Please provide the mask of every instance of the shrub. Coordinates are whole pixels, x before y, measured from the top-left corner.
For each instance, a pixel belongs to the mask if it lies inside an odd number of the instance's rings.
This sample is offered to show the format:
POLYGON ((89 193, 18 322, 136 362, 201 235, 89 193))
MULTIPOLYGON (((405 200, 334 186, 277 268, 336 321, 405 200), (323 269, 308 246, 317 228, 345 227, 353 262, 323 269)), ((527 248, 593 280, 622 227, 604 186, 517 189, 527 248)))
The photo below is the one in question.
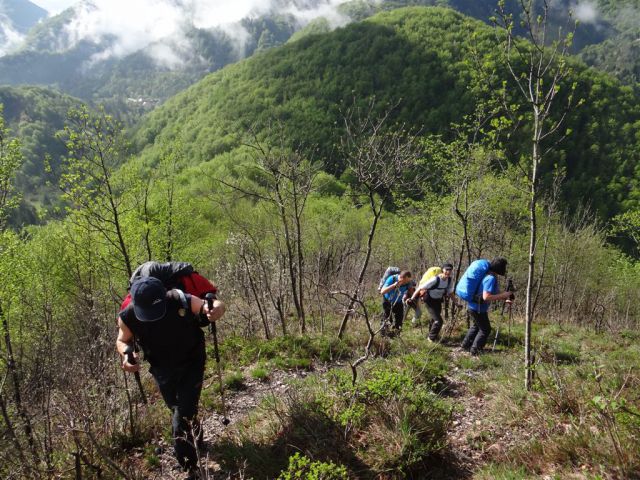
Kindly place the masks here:
POLYGON ((269 372, 266 368, 262 366, 258 366, 251 371, 251 376, 255 379, 261 381, 267 381, 269 378, 269 372))
POLYGON ((227 389, 234 390, 242 390, 246 388, 245 381, 244 383, 244 378, 241 372, 232 372, 224 378, 224 384, 227 389))
POLYGON ((312 461, 305 456, 296 453, 289 458, 289 465, 286 471, 283 471, 278 478, 278 480, 348 480, 347 469, 341 465, 337 465, 332 462, 328 462, 312 461))

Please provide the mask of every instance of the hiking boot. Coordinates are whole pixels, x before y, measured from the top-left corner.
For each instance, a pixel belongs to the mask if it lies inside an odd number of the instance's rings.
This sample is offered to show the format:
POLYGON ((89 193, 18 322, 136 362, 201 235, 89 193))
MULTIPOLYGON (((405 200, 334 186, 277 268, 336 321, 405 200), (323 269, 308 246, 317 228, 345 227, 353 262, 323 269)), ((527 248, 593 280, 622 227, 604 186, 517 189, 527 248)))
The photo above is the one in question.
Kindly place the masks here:
POLYGON ((198 468, 191 468, 193 469, 189 469, 186 475, 185 480, 198 480, 202 478, 201 476, 198 468))

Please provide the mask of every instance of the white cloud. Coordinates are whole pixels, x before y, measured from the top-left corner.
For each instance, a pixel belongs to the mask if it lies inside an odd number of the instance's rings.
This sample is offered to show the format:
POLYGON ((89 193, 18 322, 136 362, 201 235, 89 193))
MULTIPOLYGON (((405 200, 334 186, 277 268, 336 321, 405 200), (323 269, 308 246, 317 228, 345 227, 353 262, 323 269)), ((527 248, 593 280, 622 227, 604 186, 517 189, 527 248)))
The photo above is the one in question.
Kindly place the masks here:
POLYGON ((0 13, 0 56, 6 55, 19 46, 24 39, 23 35, 13 28, 12 21, 4 15, 0 13))
POLYGON ((345 24, 348 20, 336 12, 335 7, 348 0, 312 0, 305 2, 298 2, 282 0, 95 0, 81 2, 75 5, 76 15, 66 30, 68 36, 65 48, 70 48, 83 40, 99 43, 106 40, 107 48, 92 58, 92 62, 102 60, 112 56, 121 57, 147 47, 147 52, 165 66, 179 66, 188 50, 184 35, 185 27, 192 26, 203 29, 221 28, 235 41, 238 51, 242 51, 249 34, 237 23, 244 18, 250 18, 275 11, 291 14, 303 25, 320 16, 326 17, 334 27, 345 24))
POLYGON ((574 13, 575 18, 582 23, 589 24, 596 24, 599 19, 599 14, 596 3, 592 1, 585 1, 573 4, 572 9, 574 13))
POLYGON ((71 6, 76 3, 77 0, 30 0, 35 4, 46 10, 51 14, 56 14, 71 6))

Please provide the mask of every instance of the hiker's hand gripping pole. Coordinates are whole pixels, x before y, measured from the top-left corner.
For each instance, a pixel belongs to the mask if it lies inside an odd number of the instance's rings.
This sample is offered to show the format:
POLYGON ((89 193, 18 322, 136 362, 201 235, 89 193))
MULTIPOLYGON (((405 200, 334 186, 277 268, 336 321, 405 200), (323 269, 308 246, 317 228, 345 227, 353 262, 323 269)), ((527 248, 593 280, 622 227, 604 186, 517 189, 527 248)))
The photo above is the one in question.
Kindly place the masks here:
MULTIPOLYGON (((223 419, 222 421, 223 425, 228 425, 230 421, 227 414, 227 408, 224 393, 224 387, 223 385, 221 368, 217 336, 217 328, 215 320, 214 322, 210 322, 210 331, 213 338, 214 346, 214 354, 216 362, 218 380, 221 398, 223 413, 223 419)), ((213 303, 214 295, 211 293, 207 293, 205 297, 209 311, 213 310, 213 303)))
MULTIPOLYGON (((134 345, 128 344, 124 350, 124 354, 127 362, 131 365, 136 365, 137 362, 134 356, 134 350, 135 352, 134 345)), ((134 371, 134 377, 137 384, 144 404, 148 404, 147 399, 141 380, 140 376, 139 371, 134 371)))

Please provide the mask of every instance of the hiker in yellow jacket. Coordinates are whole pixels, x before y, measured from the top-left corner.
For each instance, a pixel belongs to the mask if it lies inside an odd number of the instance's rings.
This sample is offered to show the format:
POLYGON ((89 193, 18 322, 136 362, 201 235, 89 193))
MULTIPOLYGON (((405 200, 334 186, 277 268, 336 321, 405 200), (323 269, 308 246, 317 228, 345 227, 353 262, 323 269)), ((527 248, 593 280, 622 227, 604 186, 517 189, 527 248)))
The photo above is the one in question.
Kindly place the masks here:
POLYGON ((430 317, 430 323, 429 340, 433 342, 437 341, 443 324, 442 313, 442 306, 445 299, 453 295, 454 289, 454 283, 452 279, 453 264, 445 263, 435 275, 428 275, 434 269, 429 269, 421 281, 411 299, 412 301, 417 302, 419 297, 423 300, 430 317))

